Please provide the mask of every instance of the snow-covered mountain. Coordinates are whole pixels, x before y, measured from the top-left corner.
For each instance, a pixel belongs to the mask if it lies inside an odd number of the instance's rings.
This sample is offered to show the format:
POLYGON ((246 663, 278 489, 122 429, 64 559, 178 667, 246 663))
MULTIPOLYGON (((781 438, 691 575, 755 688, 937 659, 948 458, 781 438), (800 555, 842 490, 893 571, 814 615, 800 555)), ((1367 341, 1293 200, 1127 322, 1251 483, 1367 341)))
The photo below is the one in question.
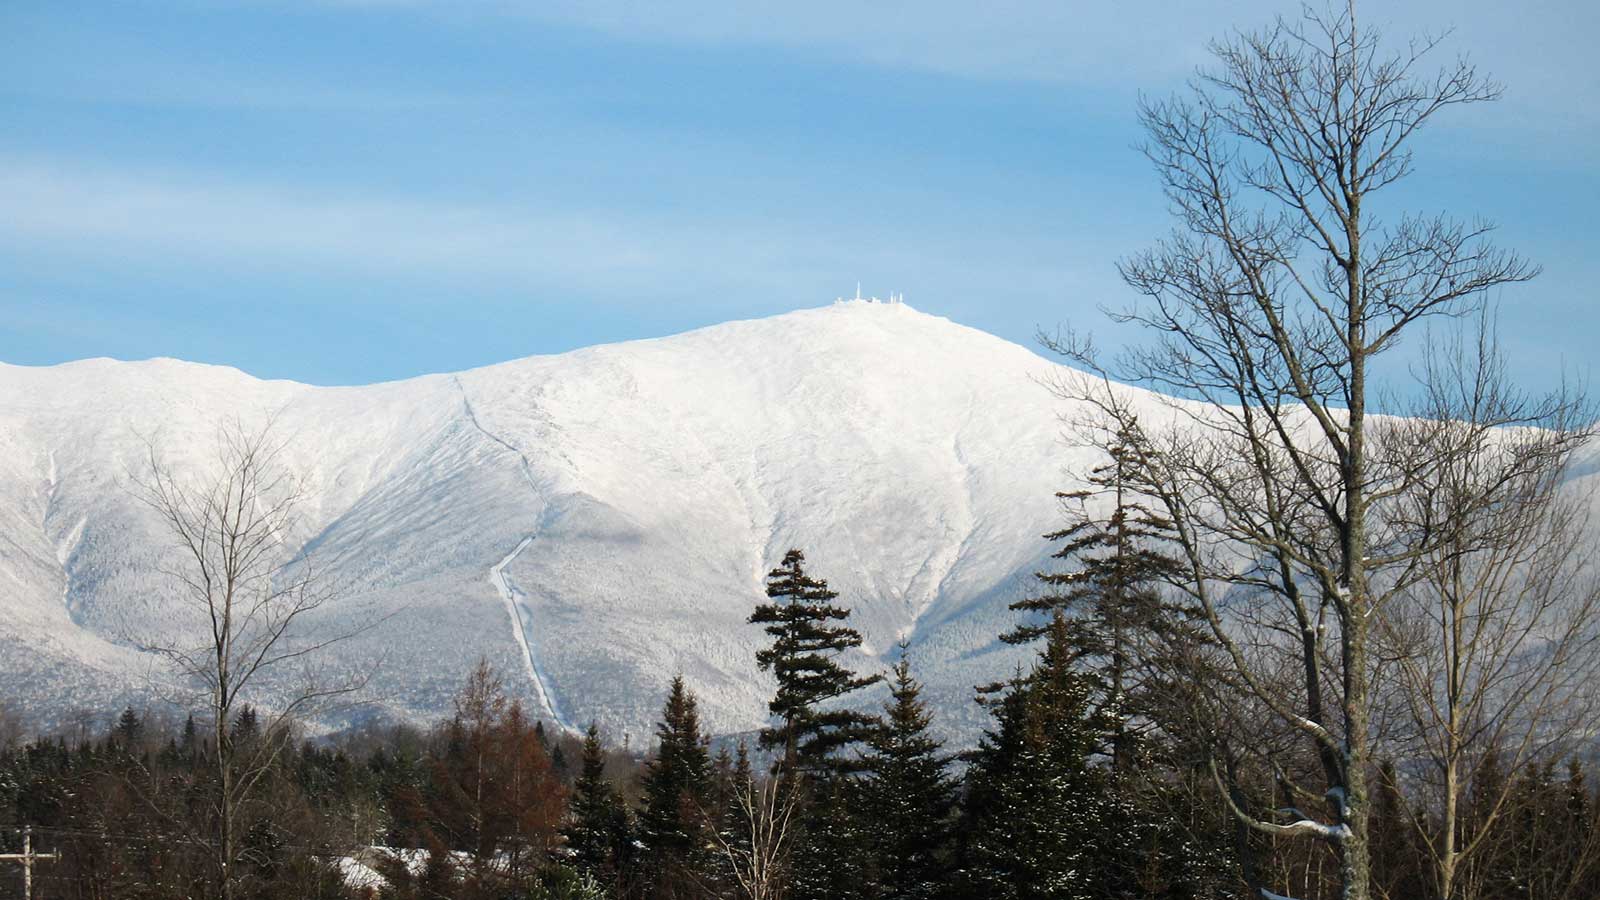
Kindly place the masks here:
POLYGON ((167 672, 129 638, 186 627, 160 564, 172 541, 129 491, 152 439, 185 471, 197 472, 213 456, 219 418, 277 416, 277 433, 290 441, 285 462, 307 482, 300 532, 289 539, 328 567, 338 598, 311 626, 328 631, 383 620, 333 653, 328 663, 360 670, 378 663, 369 707, 412 718, 437 716, 480 655, 499 667, 535 712, 574 727, 596 718, 611 734, 645 742, 669 678, 683 672, 718 732, 760 727, 771 686, 752 661, 763 635, 745 619, 763 594, 763 576, 790 546, 804 548, 812 571, 841 591, 869 645, 855 666, 886 669, 903 639, 948 728, 970 735, 981 719, 970 688, 1010 674, 1020 656, 994 637, 1012 621, 1007 609, 1051 548, 1040 537, 1059 521, 1054 495, 1089 459, 1060 440, 1059 403, 1039 381, 1056 367, 1025 348, 898 304, 848 302, 676 335, 371 386, 330 388, 255 379, 233 369, 172 361, 89 360, 46 368, 0 366, 0 692, 37 713, 139 701, 161 686, 167 672))

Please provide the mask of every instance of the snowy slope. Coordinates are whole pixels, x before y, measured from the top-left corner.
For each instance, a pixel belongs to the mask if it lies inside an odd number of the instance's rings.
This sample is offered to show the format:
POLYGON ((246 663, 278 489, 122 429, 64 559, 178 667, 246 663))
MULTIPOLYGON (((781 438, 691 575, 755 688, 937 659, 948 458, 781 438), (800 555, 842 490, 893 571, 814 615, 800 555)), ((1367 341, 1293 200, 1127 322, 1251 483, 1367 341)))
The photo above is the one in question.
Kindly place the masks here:
POLYGON ((127 488, 142 465, 148 436, 191 472, 205 466, 221 414, 252 420, 273 412, 309 492, 293 542, 321 561, 339 586, 339 598, 313 626, 330 630, 389 616, 337 652, 332 664, 360 668, 381 664, 371 692, 375 708, 406 716, 435 716, 480 654, 498 666, 538 714, 575 726, 596 718, 613 733, 644 742, 669 677, 682 671, 719 732, 759 727, 770 685, 752 664, 761 633, 745 623, 767 570, 792 545, 851 603, 872 651, 853 661, 863 669, 886 668, 903 638, 947 723, 967 734, 979 722, 970 687, 1009 674, 1018 656, 993 637, 1011 621, 1006 610, 1050 548, 1039 537, 1057 522, 1053 494, 1085 460, 1059 439, 1059 404, 1037 381, 1055 367, 1027 349, 898 304, 849 303, 444 375, 350 389, 257 380, 231 369, 160 360, 133 363, 93 360, 46 368, 0 366, 0 690, 39 712, 145 697, 165 676, 133 639, 193 627, 158 569, 170 543, 127 488))

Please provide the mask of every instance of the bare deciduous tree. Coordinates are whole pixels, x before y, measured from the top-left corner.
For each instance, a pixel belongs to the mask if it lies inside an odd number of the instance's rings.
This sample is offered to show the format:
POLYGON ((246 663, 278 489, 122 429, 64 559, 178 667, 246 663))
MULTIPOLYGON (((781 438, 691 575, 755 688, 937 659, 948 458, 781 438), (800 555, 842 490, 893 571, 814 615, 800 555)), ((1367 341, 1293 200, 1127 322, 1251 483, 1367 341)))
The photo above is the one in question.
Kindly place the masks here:
POLYGON ((1413 416, 1387 422, 1380 439, 1394 455, 1418 460, 1420 476, 1390 504, 1392 520, 1416 536, 1419 566, 1415 580, 1396 593, 1375 624, 1383 683, 1399 713, 1391 754, 1405 762, 1411 821, 1434 870, 1438 898, 1472 900, 1478 886, 1457 876, 1494 839, 1519 777, 1551 765, 1597 726, 1596 683, 1600 676, 1600 592, 1586 547, 1587 497, 1569 491, 1566 459, 1590 432, 1574 415, 1581 407, 1566 397, 1529 398, 1512 389, 1488 333, 1480 326, 1477 342, 1436 348, 1423 371, 1424 392, 1413 416), (1481 778, 1479 767, 1490 760, 1505 777, 1481 778), (1469 790, 1474 791, 1472 815, 1464 810, 1469 790), (1505 423, 1542 425, 1508 429, 1505 423))
POLYGON ((271 423, 253 431, 236 422, 220 426, 209 475, 185 477, 166 461, 154 441, 147 441, 147 470, 136 480, 137 496, 159 516, 175 541, 178 563, 167 570, 199 633, 137 639, 140 648, 167 661, 184 682, 193 687, 208 715, 216 778, 210 798, 212 834, 194 836, 210 850, 218 895, 227 900, 237 893, 236 863, 241 859, 242 823, 272 765, 289 741, 294 719, 317 712, 326 703, 361 689, 367 676, 329 677, 317 668, 317 655, 354 632, 312 635, 302 626, 332 599, 331 589, 308 559, 298 557, 289 543, 302 486, 282 465, 283 442, 274 438, 271 423), (260 714, 247 740, 235 726, 247 710, 253 720, 260 714))
POLYGON ((1480 310, 1487 292, 1534 277, 1535 267, 1487 242, 1487 224, 1378 213, 1380 193, 1412 172, 1411 141, 1441 110, 1494 99, 1500 91, 1463 59, 1431 75, 1421 71, 1434 40, 1387 53, 1375 32, 1358 26, 1353 6, 1341 12, 1315 13, 1213 45, 1218 66, 1200 76, 1187 97, 1143 105, 1148 147, 1179 226, 1166 242, 1120 265, 1122 277, 1144 300, 1115 318, 1151 329, 1157 341, 1097 370, 1090 345, 1069 335, 1045 341, 1102 376, 1063 380, 1056 387, 1097 411, 1086 424, 1104 447, 1117 435, 1140 434, 1141 479, 1175 525, 1186 573, 1179 583, 1218 641, 1226 675, 1216 694, 1234 706, 1225 717, 1253 738, 1217 750, 1226 767, 1269 773, 1280 801, 1261 809, 1224 790, 1229 807, 1243 825, 1276 841, 1303 837, 1321 841, 1335 853, 1343 897, 1365 900, 1370 894, 1369 787, 1375 744, 1375 644, 1394 598, 1418 585, 1449 541, 1473 537, 1450 526, 1432 531, 1403 515, 1403 500, 1459 462, 1484 467, 1481 486, 1455 515, 1470 517, 1514 501, 1521 467, 1559 464, 1575 441, 1496 445, 1505 452, 1474 458, 1489 432, 1511 425, 1547 425, 1512 411, 1474 421, 1475 442, 1436 422, 1431 444, 1381 439, 1385 420, 1371 413, 1378 358, 1421 322, 1480 310), (1177 396, 1159 417, 1140 413, 1106 376, 1177 396))
POLYGON ((717 848, 743 897, 753 900, 781 900, 788 877, 788 866, 801 799, 801 788, 797 779, 784 773, 777 773, 764 779, 751 778, 735 784, 731 793, 732 816, 736 833, 725 835, 716 827, 709 828, 717 848))

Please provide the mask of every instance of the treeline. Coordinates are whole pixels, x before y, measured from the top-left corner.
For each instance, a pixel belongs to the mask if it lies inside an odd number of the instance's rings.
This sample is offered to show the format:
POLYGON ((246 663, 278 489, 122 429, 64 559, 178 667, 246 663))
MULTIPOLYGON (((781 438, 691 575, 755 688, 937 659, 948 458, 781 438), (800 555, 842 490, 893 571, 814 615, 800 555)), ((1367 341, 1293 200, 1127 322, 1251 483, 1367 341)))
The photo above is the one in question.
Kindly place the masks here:
MULTIPOLYGON (((775 676, 771 726, 750 743, 714 745, 701 725, 694 690, 680 677, 668 685, 652 749, 642 758, 605 743, 593 725, 583 737, 557 732, 530 718, 487 665, 479 665, 458 694, 453 716, 427 731, 389 725, 322 741, 298 740, 289 728, 266 731, 248 708, 225 731, 229 759, 261 759, 260 767, 224 772, 206 726, 124 711, 104 733, 14 740, 0 751, 0 824, 14 853, 18 827, 32 825, 36 847, 61 854, 35 868, 35 896, 43 898, 701 898, 1219 898, 1254 896, 1257 884, 1304 898, 1336 896, 1336 862, 1326 845, 1293 843, 1245 828, 1218 800, 1219 784, 1230 784, 1232 802, 1251 808, 1293 805, 1271 772, 1216 773, 1194 699, 1208 646, 1202 629, 1154 587, 1162 567, 1158 517, 1128 504, 1103 523, 1083 522, 1054 536, 1078 567, 1044 578, 1048 592, 1017 602, 1023 623, 1003 638, 1040 648, 1030 667, 978 692, 994 721, 977 748, 958 759, 941 745, 906 655, 887 674, 891 696, 878 716, 840 702, 879 679, 843 668, 839 656, 860 642, 835 594, 792 551, 768 579, 768 599, 751 617, 772 638, 757 662, 775 676), (237 850, 218 861, 218 779, 256 781, 234 813, 237 850)), ((1600 804, 1578 759, 1507 772, 1491 758, 1477 768, 1464 817, 1494 819, 1469 870, 1455 875, 1457 889, 1485 899, 1600 897, 1600 804)), ((1393 898, 1435 896, 1437 876, 1424 845, 1438 833, 1411 813, 1402 762, 1381 765, 1372 827, 1375 891, 1393 898)))

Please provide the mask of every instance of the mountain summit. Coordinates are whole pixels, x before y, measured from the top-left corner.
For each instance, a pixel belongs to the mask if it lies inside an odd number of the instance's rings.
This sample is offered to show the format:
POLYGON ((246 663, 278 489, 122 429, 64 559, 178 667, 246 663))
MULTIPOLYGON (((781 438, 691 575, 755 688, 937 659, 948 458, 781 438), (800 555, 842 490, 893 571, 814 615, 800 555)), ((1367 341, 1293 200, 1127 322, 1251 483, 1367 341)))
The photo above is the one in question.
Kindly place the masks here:
POLYGON ((902 640, 951 730, 968 731, 979 722, 970 687, 1008 675, 1019 653, 994 637, 1012 621, 1006 610, 1051 548, 1039 536, 1058 524, 1054 493, 1081 462, 1059 439, 1058 402, 1039 382, 1057 368, 1025 348, 898 303, 848 302, 645 340, 364 387, 322 387, 255 379, 234 369, 177 362, 89 360, 45 368, 0 366, 0 691, 37 712, 139 700, 167 677, 157 661, 136 649, 136 635, 180 633, 194 625, 161 572, 172 541, 130 491, 153 442, 180 472, 200 473, 214 456, 218 422, 274 417, 288 467, 305 481, 298 530, 284 540, 322 565, 338 597, 307 626, 331 633, 377 622, 333 653, 333 666, 377 667, 372 706, 400 716, 437 716, 480 655, 500 668, 534 713, 575 728, 591 721, 644 742, 670 677, 682 672, 718 732, 760 727, 771 687, 752 659, 763 635, 745 620, 763 594, 762 577, 791 546, 851 604, 867 645, 853 667, 888 668, 902 640))

